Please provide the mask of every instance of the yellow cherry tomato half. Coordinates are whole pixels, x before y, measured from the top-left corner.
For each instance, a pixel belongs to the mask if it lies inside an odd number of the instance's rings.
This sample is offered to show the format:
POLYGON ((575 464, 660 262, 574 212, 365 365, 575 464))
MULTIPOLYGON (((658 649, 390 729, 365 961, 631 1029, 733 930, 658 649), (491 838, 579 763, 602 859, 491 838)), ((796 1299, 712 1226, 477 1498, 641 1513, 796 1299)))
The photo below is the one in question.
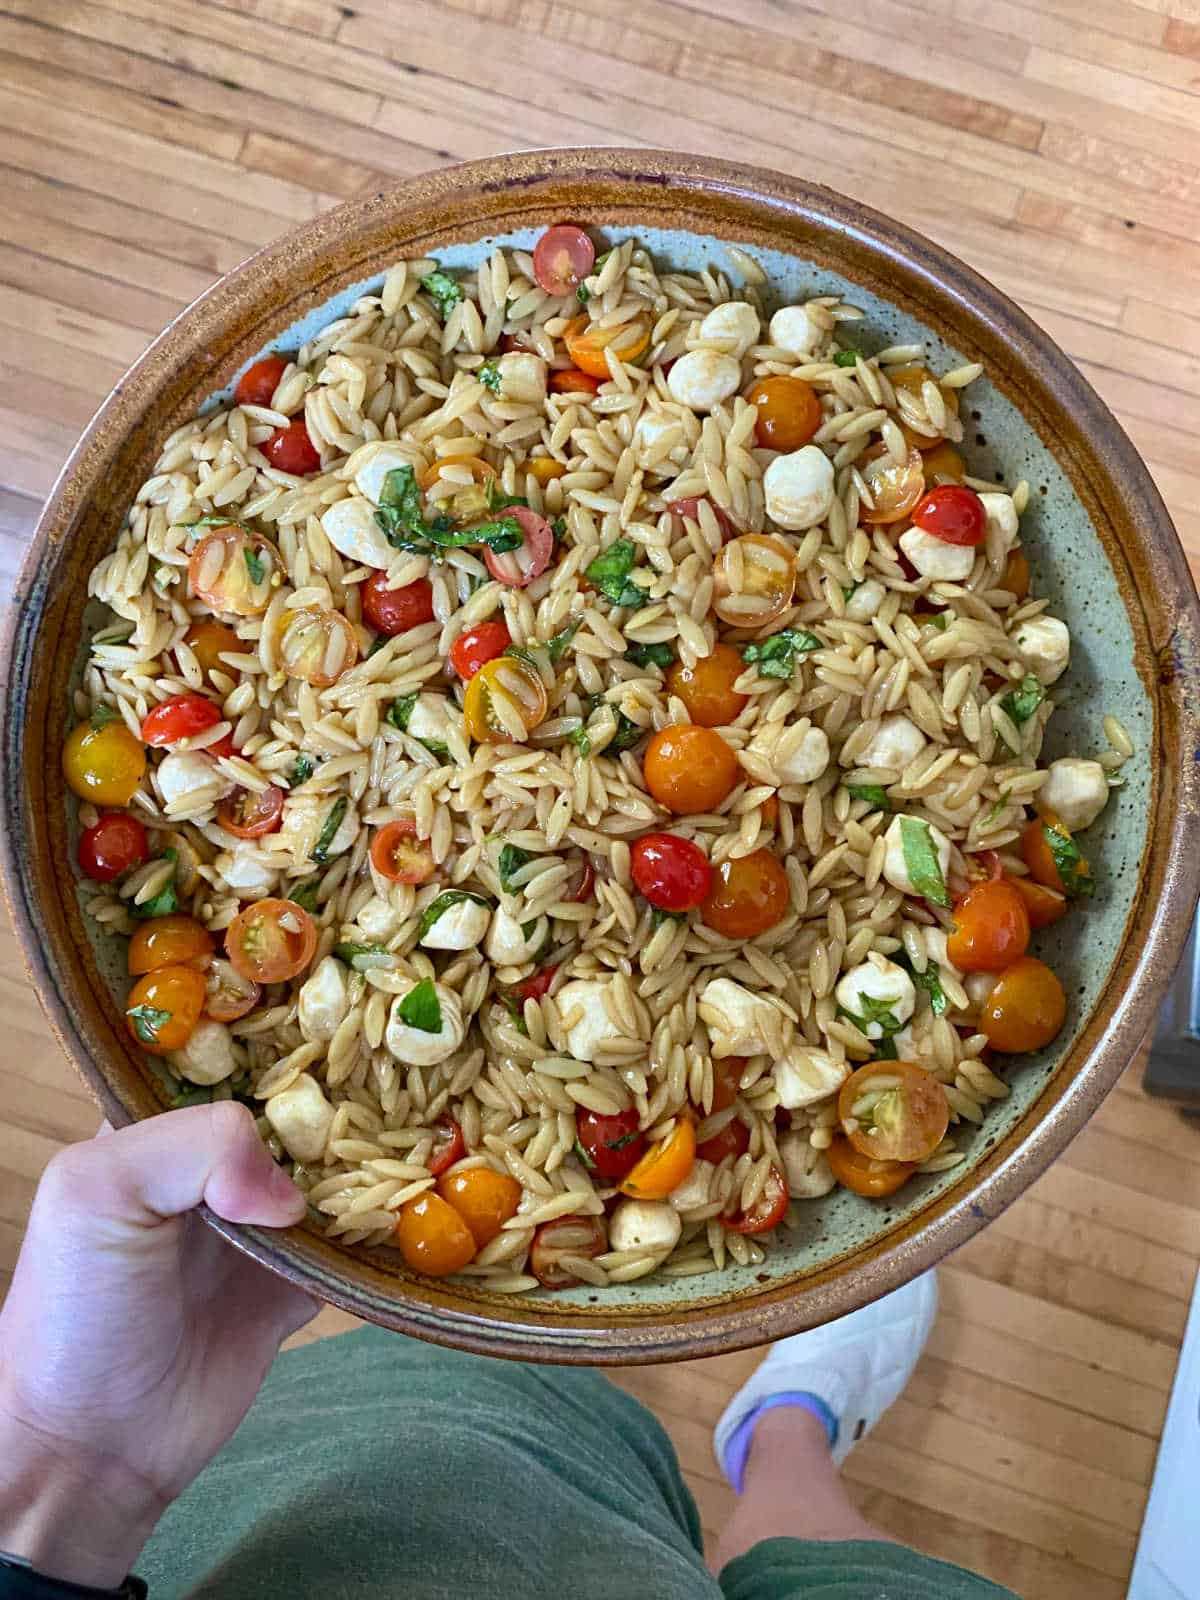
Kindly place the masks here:
POLYGON ((645 355, 650 345, 651 330, 647 320, 639 317, 610 329, 591 325, 585 313, 569 324, 563 335, 568 353, 575 367, 592 377, 607 382, 611 377, 605 352, 608 347, 622 363, 635 364, 645 355))
POLYGON ((677 660, 667 672, 666 681, 669 692, 681 699, 694 723, 706 728, 719 727, 733 722, 747 703, 749 698, 732 687, 745 668, 741 653, 726 643, 717 643, 709 656, 697 660, 691 667, 677 660))
POLYGON ((459 1271, 473 1259, 476 1249, 475 1240, 464 1218, 437 1193, 427 1192, 405 1203, 400 1210, 394 1230, 395 1242, 410 1270, 432 1277, 443 1277, 459 1271))
POLYGON ((437 1192, 461 1217, 472 1234, 476 1248, 481 1249, 501 1232, 504 1223, 516 1215, 522 1193, 521 1185, 512 1177, 483 1166, 456 1173, 443 1175, 438 1181, 437 1192))
POLYGON ((63 769, 67 784, 76 795, 101 807, 121 808, 127 805, 136 791, 146 770, 145 748, 120 717, 105 708, 98 708, 90 720, 79 723, 68 736, 64 746, 63 769))
POLYGON ((218 612, 240 616, 258 616, 265 612, 275 589, 280 583, 283 564, 279 553, 271 542, 234 524, 212 530, 197 543, 189 560, 188 587, 191 595, 202 600, 218 612))
POLYGON ((858 466, 872 500, 872 506, 862 505, 861 520, 878 525, 890 524, 905 519, 926 490, 921 454, 911 447, 904 465, 896 463, 882 442, 869 450, 859 459, 858 466))
POLYGON ((994 1050, 1004 1053, 1024 1053, 1038 1050, 1049 1044, 1062 1028, 1066 1017, 1066 995, 1058 978, 1046 964, 1034 957, 1024 956, 1001 973, 980 1011, 979 1025, 994 1050))
POLYGON ((690 724, 677 724, 660 730, 650 739, 643 757, 643 776, 648 792, 664 807, 677 815, 698 814, 715 810, 737 784, 741 770, 732 747, 715 731, 690 724))
POLYGON ((464 691, 463 710, 468 732, 476 741, 490 743, 523 742, 545 717, 548 707, 548 697, 540 676, 530 667, 516 657, 498 656, 483 664, 469 681, 464 691))
POLYGON ((164 1054, 183 1048, 196 1027, 203 1009, 206 995, 205 975, 195 968, 186 966, 163 966, 141 977, 128 994, 125 1012, 127 1025, 132 1036, 144 1049, 156 1054, 164 1054))
POLYGON ((639 1199, 663 1199, 684 1181, 693 1166, 696 1156, 695 1122, 690 1113, 684 1112, 677 1117, 674 1127, 666 1139, 654 1144, 623 1179, 619 1187, 622 1193, 639 1199))
POLYGON ((213 618, 204 618, 192 623, 184 636, 184 642, 191 648, 203 672, 209 674, 218 671, 228 674, 232 671, 220 658, 222 653, 232 653, 244 652, 246 648, 233 629, 213 618))
POLYGON ((168 965, 185 965, 207 958, 215 949, 211 934, 196 919, 183 914, 169 914, 148 919, 136 929, 130 940, 127 956, 128 971, 132 975, 144 974, 168 965))
POLYGON ((757 409, 756 438, 758 446, 784 452, 795 451, 808 443, 819 429, 822 419, 821 405, 816 393, 808 383, 794 376, 771 375, 757 381, 747 392, 744 398, 757 409))
MULTIPOLYGON (((900 367, 886 369, 894 390, 905 391, 922 405, 924 385, 928 382, 938 387, 948 417, 957 417, 959 410, 958 390, 941 388, 928 368, 922 364, 913 363, 900 367)), ((922 452, 934 450, 944 440, 944 433, 924 434, 910 427, 904 420, 900 412, 900 426, 907 443, 913 448, 922 452)))
POLYGON ((280 666, 287 676, 306 681, 319 689, 331 686, 357 662, 359 651, 357 634, 348 619, 339 612, 318 607, 307 606, 284 611, 279 620, 276 647, 280 666))
POLYGON ((721 620, 735 627, 760 628, 780 616, 792 602, 795 585, 795 560, 793 551, 780 539, 772 536, 751 534, 730 540, 716 556, 713 567, 714 587, 713 609, 721 620))
POLYGON ((567 468, 565 464, 549 456, 539 456, 526 462, 523 469, 527 474, 532 475, 539 484, 543 486, 566 474, 567 468))
MULTIPOLYGON (((923 469, 927 482, 932 485, 949 482, 962 483, 967 473, 966 463, 959 451, 945 441, 922 451, 923 469)), ((910 445, 915 443, 915 435, 907 440, 910 445)))

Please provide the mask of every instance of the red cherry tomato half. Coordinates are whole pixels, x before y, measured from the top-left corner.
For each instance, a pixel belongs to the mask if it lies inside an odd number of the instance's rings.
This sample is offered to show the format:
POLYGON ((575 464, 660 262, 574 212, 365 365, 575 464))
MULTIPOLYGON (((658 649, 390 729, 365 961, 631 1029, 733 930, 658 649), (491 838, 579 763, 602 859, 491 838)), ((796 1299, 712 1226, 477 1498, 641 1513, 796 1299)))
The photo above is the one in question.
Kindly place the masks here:
POLYGON ((502 655, 511 643, 511 636, 505 622, 493 620, 485 622, 462 633, 451 645, 449 654, 451 663, 462 680, 469 680, 489 661, 502 655))
POLYGON ((776 1165, 772 1164, 762 1193, 747 1212, 738 1211, 721 1219, 727 1231, 745 1235, 761 1234, 776 1226, 786 1214, 788 1199, 787 1185, 782 1173, 776 1165))
POLYGON ((426 882, 433 874, 436 865, 429 842, 417 838, 416 821, 406 816, 385 824, 375 832, 370 848, 371 862, 380 875, 389 881, 415 885, 426 882))
POLYGON ((517 985, 514 992, 518 1002, 522 1004, 529 999, 539 1000, 547 994, 558 968, 557 964, 544 967, 517 985))
POLYGON ((697 1156, 716 1165, 728 1156, 738 1157, 746 1152, 749 1146, 750 1135, 745 1123, 735 1116, 717 1134, 697 1145, 697 1156))
POLYGON ((592 1259, 607 1250, 608 1244, 604 1221, 600 1217, 572 1215, 542 1224, 536 1232, 530 1254, 530 1269, 544 1288, 561 1289, 576 1285, 580 1281, 559 1263, 564 1255, 592 1259))
POLYGON ((217 815, 220 826, 237 838, 252 839, 277 831, 281 825, 284 800, 284 792, 278 785, 272 785, 259 793, 241 787, 219 802, 217 815))
POLYGON ((237 406, 252 405, 262 407, 269 407, 279 383, 289 363, 286 357, 278 355, 269 355, 252 364, 242 375, 236 386, 234 397, 237 406))
POLYGON ((239 1019, 254 1010, 261 1000, 262 990, 260 983, 241 976, 227 959, 213 958, 205 970, 206 992, 204 1014, 213 1020, 225 1023, 239 1019))
POLYGON ((204 731, 223 720, 221 709, 214 702, 199 694, 184 694, 171 697, 152 708, 143 720, 141 734, 144 744, 157 747, 166 746, 204 731))
POLYGON ((950 483, 938 485, 926 493, 912 510, 911 519, 915 526, 946 543, 957 546, 976 546, 985 539, 987 528, 986 513, 980 496, 973 490, 962 485, 950 483))
POLYGON ((698 846, 690 840, 668 833, 652 833, 638 839, 631 849, 631 869, 635 885, 652 906, 670 912, 682 912, 696 908, 705 901, 711 888, 712 874, 709 862, 698 846))
POLYGON ((277 429, 260 447, 272 466, 281 471, 296 476, 308 475, 318 470, 321 464, 320 452, 314 446, 303 418, 296 418, 285 428, 277 429))
POLYGON ((578 225, 560 224, 549 228, 539 239, 533 254, 534 275, 540 287, 548 294, 558 297, 573 293, 592 271, 595 261, 595 247, 589 236, 578 225))
POLYGON ((600 387, 600 380, 574 367, 551 372, 549 379, 550 392, 559 393, 595 395, 600 387))
POLYGON ((579 1111, 576 1121, 578 1141, 586 1156, 586 1164, 593 1175, 602 1180, 615 1182, 624 1177, 644 1154, 646 1141, 639 1129, 639 1115, 634 1107, 615 1114, 602 1114, 591 1111, 579 1111))
POLYGON ((524 543, 514 550, 497 553, 485 545, 483 552, 484 559, 493 578, 506 585, 514 587, 525 587, 546 571, 553 557, 554 539, 550 524, 545 517, 525 506, 512 506, 503 515, 515 517, 524 532, 524 543))
POLYGON ((378 632, 390 637, 400 635, 434 619, 432 587, 428 579, 421 578, 396 590, 388 587, 386 572, 377 570, 364 584, 361 593, 363 617, 366 623, 378 632))
POLYGON ((146 830, 138 820, 126 813, 108 812, 82 834, 79 845, 79 864, 85 875, 96 882, 111 882, 147 859, 149 852, 146 830))
MULTIPOLYGON (((678 500, 667 502, 667 510, 678 516, 688 518, 698 523, 701 497, 686 497, 678 500)), ((739 537, 739 530, 720 506, 714 501, 709 500, 724 541, 739 537)))
POLYGON ((427 1164, 431 1176, 438 1177, 466 1155, 467 1150, 460 1124, 446 1113, 440 1118, 436 1129, 434 1147, 427 1164))
POLYGON ((213 743, 205 747, 205 752, 213 757, 229 757, 239 753, 235 748, 233 743, 232 730, 213 743))

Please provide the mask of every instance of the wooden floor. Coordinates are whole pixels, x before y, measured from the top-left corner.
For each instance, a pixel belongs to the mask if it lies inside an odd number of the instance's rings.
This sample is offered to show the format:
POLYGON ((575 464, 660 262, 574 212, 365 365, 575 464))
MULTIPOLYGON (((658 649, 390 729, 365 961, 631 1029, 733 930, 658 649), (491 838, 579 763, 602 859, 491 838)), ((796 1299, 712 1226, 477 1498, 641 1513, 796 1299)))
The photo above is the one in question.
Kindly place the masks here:
MULTIPOLYGON (((821 180, 911 221, 1012 292, 1074 357, 1142 449, 1200 569, 1200 3, 1190 0, 606 0, 603 5, 526 0, 0 0, 0 584, 7 593, 41 500, 90 410, 161 325, 220 272, 288 227, 386 179, 505 149, 560 143, 656 144, 735 157, 821 180)), ((847 1470, 866 1512, 899 1538, 988 1574, 1033 1600, 1117 1600, 1124 1592, 1200 1247, 1200 1133, 1141 1096, 1135 1068, 1090 1127, 1034 1190, 942 1270, 943 1312, 914 1384, 847 1470)), ((37 1174, 60 1143, 89 1135, 96 1113, 48 1037, 7 927, 0 927, 0 1014, 9 1044, 0 1061, 0 1290, 7 1281, 37 1174)), ((710 1458, 710 1425, 753 1355, 624 1377, 671 1427, 711 1535, 730 1505, 710 1458)))

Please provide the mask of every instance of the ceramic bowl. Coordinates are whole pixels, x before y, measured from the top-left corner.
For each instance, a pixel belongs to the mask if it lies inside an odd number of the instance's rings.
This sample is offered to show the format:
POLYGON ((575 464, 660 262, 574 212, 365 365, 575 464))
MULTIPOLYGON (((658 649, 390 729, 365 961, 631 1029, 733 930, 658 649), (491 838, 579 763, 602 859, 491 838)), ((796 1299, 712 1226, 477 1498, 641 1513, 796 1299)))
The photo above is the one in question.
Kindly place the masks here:
POLYGON ((86 574, 115 539, 122 516, 164 439, 270 343, 287 348, 363 291, 400 255, 434 254, 468 267, 497 241, 529 244, 548 222, 574 218, 614 241, 634 232, 664 259, 690 267, 710 262, 739 277, 727 240, 753 252, 786 295, 838 292, 865 309, 864 347, 923 340, 936 370, 979 359, 989 376, 971 389, 966 452, 978 477, 1028 478, 1034 494, 1022 527, 1040 592, 1070 624, 1073 666, 1059 687, 1049 754, 1103 750, 1102 713, 1113 710, 1131 732, 1138 752, 1088 845, 1101 887, 1095 901, 1044 941, 1070 996, 1069 1023, 1051 1050, 1010 1067, 1011 1096, 992 1110, 959 1169, 909 1186, 891 1205, 840 1193, 804 1207, 803 1227, 758 1269, 514 1299, 408 1276, 393 1252, 354 1253, 304 1225, 282 1236, 214 1222, 241 1249, 325 1299, 395 1329, 485 1353, 564 1362, 642 1362, 709 1354, 771 1340, 848 1312, 932 1265, 1010 1203, 1078 1131, 1126 1066, 1147 1029, 1182 946, 1200 884, 1200 852, 1184 843, 1196 823, 1198 786, 1197 599, 1177 538, 1146 470, 1112 416, 1055 344, 988 282, 908 228, 826 190, 775 174, 697 158, 610 149, 521 154, 442 171, 337 209, 253 257, 180 315, 114 389, 69 460, 41 518, 6 641, 8 697, 3 720, 4 877, 30 972, 55 1031, 111 1120, 119 1124, 163 1109, 163 1089, 127 1040, 118 1001, 122 964, 85 923, 73 871, 75 826, 60 777, 60 749, 85 617, 86 574))

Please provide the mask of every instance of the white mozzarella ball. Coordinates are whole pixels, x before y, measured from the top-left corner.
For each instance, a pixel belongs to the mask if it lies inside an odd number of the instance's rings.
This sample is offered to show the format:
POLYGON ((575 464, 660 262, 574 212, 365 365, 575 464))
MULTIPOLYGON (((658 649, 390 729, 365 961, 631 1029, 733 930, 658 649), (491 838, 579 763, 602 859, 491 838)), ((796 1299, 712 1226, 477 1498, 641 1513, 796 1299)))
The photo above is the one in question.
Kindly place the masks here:
POLYGON ((1050 764, 1047 779, 1038 793, 1039 806, 1054 812, 1071 832, 1083 831, 1097 819, 1106 806, 1110 792, 1105 771, 1098 761, 1079 758, 1063 758, 1050 764))
POLYGON ((767 1001, 733 980, 718 977, 708 983, 699 998, 699 1013, 709 1032, 713 1056, 718 1058, 736 1054, 755 1054, 765 1049, 764 1039, 778 1024, 779 1014, 767 1001))
MULTIPOLYGON (((903 847, 902 816, 896 816, 885 834, 885 854, 883 875, 891 885, 904 893, 916 895, 920 893, 910 878, 903 847)), ((922 826, 928 830, 943 882, 948 874, 951 851, 950 842, 937 827, 922 820, 922 826)))
POLYGON ((793 355, 809 355, 816 349, 821 339, 821 331, 812 320, 803 306, 786 306, 775 312, 769 323, 769 339, 772 346, 793 355))
MULTIPOLYGON (((885 1008, 898 1024, 908 1022, 914 1013, 916 997, 913 981, 902 967, 880 956, 853 968, 842 977, 836 986, 835 992, 839 1007, 856 1017, 865 1017, 871 1008, 885 1008)), ((871 1040, 882 1038, 885 1030, 880 1021, 868 1021, 862 1031, 871 1040)))
POLYGON ((1067 626, 1060 619, 1043 614, 1018 624, 1014 641, 1031 673, 1045 686, 1052 684, 1068 669, 1070 655, 1070 635, 1067 626))
POLYGON ((767 517, 779 527, 795 531, 805 530, 819 523, 827 516, 834 498, 834 469, 831 461, 817 445, 807 445, 796 451, 777 456, 769 463, 764 474, 763 487, 767 517))
MULTIPOLYGON (((280 830, 276 836, 281 848, 291 850, 297 861, 309 861, 337 802, 336 797, 298 793, 285 799, 280 830)), ((360 825, 357 807, 351 800, 347 805, 330 841, 325 846, 324 853, 327 861, 349 850, 357 837, 360 825)))
POLYGON ((990 534, 1000 534, 1006 547, 1012 544, 1017 538, 1019 525, 1018 516, 1012 496, 1003 492, 982 492, 979 496, 984 508, 990 534))
POLYGON ((920 528, 912 527, 899 536, 899 546, 919 574, 937 581, 963 582, 970 576, 975 560, 975 547, 950 544, 920 528))
POLYGON ((435 1065, 452 1055, 462 1044, 466 1031, 459 995, 439 983, 434 988, 440 1010, 441 1022, 438 1030, 431 1032, 407 1024, 399 1014, 402 1001, 417 985, 413 983, 395 997, 390 1010, 385 1035, 386 1046, 394 1057, 405 1064, 419 1066, 435 1065))
POLYGON ((154 770, 154 777, 165 807, 177 811, 200 808, 216 801, 232 791, 235 785, 221 774, 212 757, 201 751, 170 752, 154 770))
POLYGON ((712 1175, 715 1169, 713 1164, 702 1158, 698 1158, 694 1162, 686 1178, 668 1195, 668 1201, 676 1210, 683 1212, 707 1205, 709 1201, 712 1175))
POLYGON ((322 960, 300 988, 297 1001, 297 1021, 304 1036, 308 1041, 327 1040, 331 1038, 347 1014, 349 1003, 346 967, 331 954, 322 960))
POLYGON ((682 1222, 678 1212, 671 1204, 661 1201, 626 1199, 619 1202, 612 1212, 608 1225, 609 1243, 613 1250, 643 1250, 663 1255, 673 1248, 681 1236, 682 1222))
POLYGON ((456 902, 442 912, 419 941, 422 947, 455 951, 474 949, 487 932, 491 918, 491 909, 489 905, 478 900, 468 898, 456 902))
POLYGON ((524 925, 501 907, 492 914, 485 944, 485 953, 496 965, 515 966, 537 959, 546 943, 549 931, 549 921, 544 915, 524 925))
POLYGON ((373 505, 378 504, 389 471, 407 466, 416 466, 418 458, 412 448, 391 442, 373 441, 355 451, 347 463, 350 475, 360 493, 373 505))
POLYGON ((419 693, 410 714, 406 731, 412 737, 429 746, 445 747, 448 742, 448 732, 449 720, 446 697, 430 692, 419 693))
POLYGON ((197 1085, 210 1086, 228 1079, 237 1069, 232 1036, 227 1027, 218 1022, 206 1019, 199 1022, 186 1043, 180 1050, 170 1053, 168 1059, 178 1075, 197 1085))
POLYGON ((741 364, 735 357, 709 349, 697 349, 686 353, 673 363, 667 379, 669 392, 676 401, 697 412, 707 412, 737 391, 741 381, 741 364))
POLYGON ((316 1080, 308 1074, 301 1074, 292 1085, 266 1101, 264 1111, 267 1120, 294 1161, 308 1165, 321 1163, 334 1117, 333 1109, 316 1080))
POLYGON ((377 569, 386 568, 395 553, 385 537, 376 520, 373 506, 361 496, 342 500, 330 507, 321 518, 322 528, 331 545, 351 562, 367 565, 377 569))
POLYGON ((806 1044, 795 1046, 775 1064, 774 1077, 779 1103, 786 1109, 800 1109, 822 1102, 837 1092, 852 1070, 849 1062, 839 1062, 824 1051, 806 1044))
POLYGON ((858 584, 845 604, 845 616, 852 621, 862 623, 870 622, 878 611, 885 598, 885 590, 881 583, 873 579, 867 579, 858 584))
POLYGON ((806 1134, 788 1131, 778 1140, 778 1148, 783 1165, 789 1196, 795 1199, 818 1199, 831 1192, 836 1186, 836 1180, 828 1161, 822 1151, 813 1148, 806 1134))
POLYGON ((925 736, 910 719, 900 714, 884 716, 876 733, 858 758, 859 764, 874 769, 883 769, 901 772, 925 749, 927 741, 925 736))
POLYGON ((706 343, 720 343, 727 353, 739 359, 759 341, 761 325, 759 315, 752 305, 739 301, 730 301, 715 307, 703 320, 699 329, 699 338, 706 343))
POLYGON ((582 1016, 567 1029, 565 1042, 568 1054, 578 1061, 591 1062, 595 1060, 598 1046, 621 1035, 620 1027, 610 1015, 605 1002, 606 982, 578 979, 566 983, 556 996, 560 1016, 566 1017, 578 1008, 582 1008, 582 1016))
POLYGON ((218 857, 216 865, 226 886, 240 899, 253 900, 270 896, 275 888, 278 876, 277 870, 267 862, 262 851, 252 844, 244 843, 237 846, 231 853, 218 857))
POLYGON ((506 400, 534 404, 544 403, 547 390, 547 364, 543 358, 529 351, 514 351, 502 355, 497 362, 500 379, 500 394, 506 400))
POLYGON ((775 765, 782 782, 787 785, 799 785, 813 783, 822 776, 828 766, 830 758, 830 747, 827 735, 821 727, 811 726, 793 746, 785 740, 781 741, 782 753, 776 752, 775 765))
MULTIPOLYGON (((678 418, 665 415, 660 412, 646 410, 639 418, 633 430, 632 445, 639 453, 655 454, 669 439, 672 451, 684 442, 683 430, 678 418)), ((656 464, 656 471, 664 466, 665 462, 661 460, 656 464)))
POLYGON ((404 918, 387 899, 376 896, 366 902, 356 913, 355 922, 364 935, 367 943, 387 944, 399 929, 404 918))

